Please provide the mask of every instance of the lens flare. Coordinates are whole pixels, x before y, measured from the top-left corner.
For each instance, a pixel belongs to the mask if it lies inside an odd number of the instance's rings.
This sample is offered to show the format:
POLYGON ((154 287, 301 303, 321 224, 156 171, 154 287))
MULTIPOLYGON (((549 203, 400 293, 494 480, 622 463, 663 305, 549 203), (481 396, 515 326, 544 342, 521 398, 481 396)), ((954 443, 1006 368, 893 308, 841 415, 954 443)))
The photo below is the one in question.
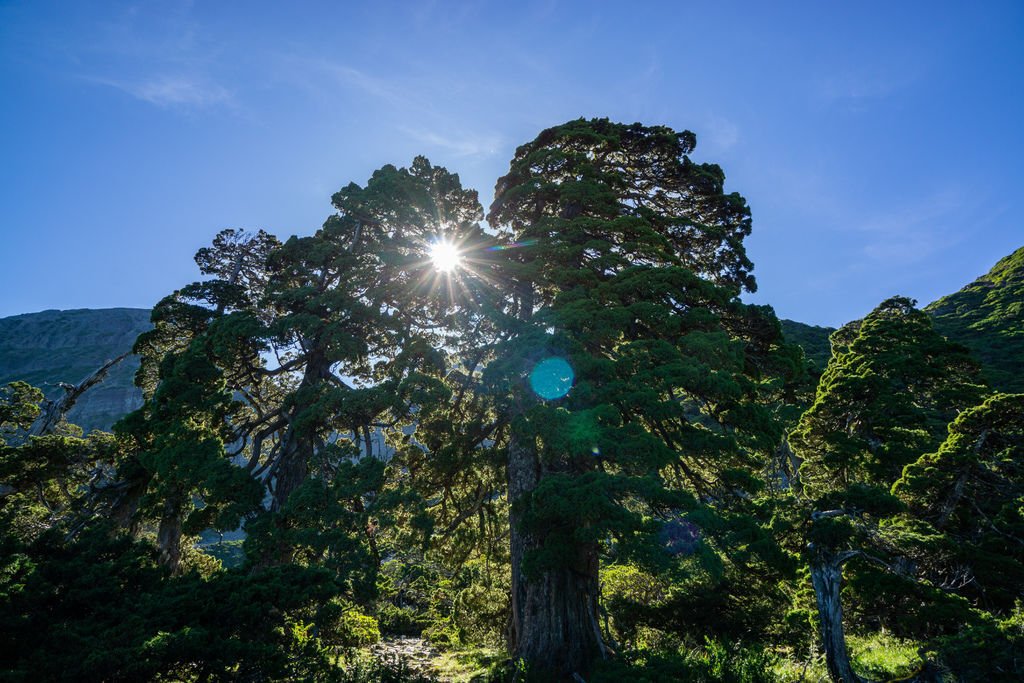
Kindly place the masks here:
POLYGON ((542 398, 548 400, 560 398, 566 395, 572 387, 574 379, 574 373, 568 362, 561 358, 554 357, 539 361, 532 371, 529 379, 531 387, 536 394, 542 398))
POLYGON ((450 242, 443 238, 434 242, 430 247, 430 258, 433 265, 436 270, 443 273, 452 273, 461 263, 462 257, 458 248, 450 242))
POLYGON ((532 246, 538 243, 538 239, 528 239, 517 242, 512 242, 508 244, 488 247, 485 251, 492 252, 496 252, 527 247, 532 246))

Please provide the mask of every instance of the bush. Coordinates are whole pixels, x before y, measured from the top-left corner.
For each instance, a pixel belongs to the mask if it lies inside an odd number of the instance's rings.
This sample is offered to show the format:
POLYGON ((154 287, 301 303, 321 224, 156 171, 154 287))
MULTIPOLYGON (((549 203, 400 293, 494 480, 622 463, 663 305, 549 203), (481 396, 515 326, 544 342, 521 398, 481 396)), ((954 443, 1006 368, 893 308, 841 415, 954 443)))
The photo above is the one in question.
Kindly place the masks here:
POLYGON ((359 657, 354 659, 345 666, 339 679, 339 683, 436 683, 436 679, 430 676, 412 669, 407 661, 397 658, 378 659, 370 657, 359 657))
POLYGON ((947 668, 961 681, 1024 680, 1024 609, 1019 601, 1013 613, 1003 620, 998 620, 983 612, 975 612, 975 618, 955 634, 938 638, 926 653, 929 659, 934 659, 947 668))
POLYGON ((367 646, 379 641, 381 637, 378 621, 374 617, 364 614, 355 606, 339 598, 334 598, 320 608, 317 620, 320 627, 320 637, 325 644, 350 648, 367 646))
POLYGON ((457 594, 454 606, 453 620, 460 642, 467 644, 494 646, 501 646, 505 640, 504 629, 508 619, 510 609, 508 591, 496 586, 476 585, 471 584, 457 594))
POLYGON ((377 615, 380 630, 385 633, 395 635, 420 636, 428 624, 415 609, 409 606, 399 607, 389 602, 384 602, 379 605, 377 615))
POLYGON ((612 621, 612 627, 615 638, 626 646, 640 648, 641 629, 644 624, 652 620, 652 611, 665 602, 668 591, 664 582, 633 565, 613 565, 601 570, 601 581, 603 602, 612 621))
POLYGON ((922 663, 918 651, 918 644, 913 641, 900 639, 890 634, 881 632, 862 637, 852 635, 847 638, 853 667, 860 675, 873 680, 903 679, 920 670, 922 663))
POLYGON ((777 659, 763 648, 728 645, 718 641, 707 639, 704 646, 691 649, 682 648, 674 653, 652 653, 648 651, 635 651, 624 655, 620 660, 599 663, 590 680, 594 683, 620 683, 625 680, 634 683, 669 683, 677 681, 687 681, 695 683, 770 683, 776 680, 774 669, 777 659))

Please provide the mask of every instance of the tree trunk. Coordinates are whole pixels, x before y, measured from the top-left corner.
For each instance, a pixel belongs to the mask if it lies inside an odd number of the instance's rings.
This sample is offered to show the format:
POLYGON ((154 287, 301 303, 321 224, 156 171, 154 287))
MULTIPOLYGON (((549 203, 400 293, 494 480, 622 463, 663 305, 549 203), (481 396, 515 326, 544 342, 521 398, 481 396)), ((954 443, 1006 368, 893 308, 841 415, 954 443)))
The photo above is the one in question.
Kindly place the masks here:
POLYGON ((157 539, 160 563, 169 569, 176 576, 180 570, 182 527, 181 506, 177 496, 169 496, 165 502, 158 530, 157 539))
MULTIPOLYGON (((291 495, 307 480, 317 444, 315 428, 307 425, 300 427, 296 424, 303 422, 302 414, 309 407, 302 403, 297 403, 289 409, 286 419, 289 425, 282 438, 281 455, 272 475, 274 480, 270 508, 271 513, 281 513, 291 495)), ((276 514, 274 521, 275 528, 273 548, 268 550, 255 565, 261 568, 283 565, 292 562, 294 549, 284 537, 288 530, 290 522, 284 515, 276 514)), ((314 389, 330 376, 330 365, 320 353, 310 352, 298 390, 300 392, 314 389)))
POLYGON ((522 528, 521 513, 516 504, 523 496, 536 488, 542 474, 534 449, 513 433, 509 447, 509 498, 511 506, 512 619, 509 635, 509 646, 514 658, 524 660, 529 666, 532 674, 554 678, 570 678, 573 674, 586 675, 591 661, 606 654, 598 622, 598 556, 596 544, 582 544, 578 547, 574 566, 541 572, 536 578, 523 575, 523 561, 527 552, 540 547, 543 540, 522 528))
MULTIPOLYGON (((134 455, 131 463, 132 469, 126 479, 118 484, 115 491, 111 495, 115 496, 112 502, 108 516, 119 529, 125 529, 134 538, 138 538, 141 528, 141 520, 138 513, 140 504, 152 479, 152 475, 141 467, 134 455)), ((102 496, 105 492, 102 488, 97 494, 102 496)))
POLYGON ((842 566, 852 555, 848 552, 838 554, 828 549, 813 548, 810 566, 812 582, 816 597, 823 647, 825 651, 827 667, 832 680, 838 683, 865 683, 866 679, 857 676, 852 669, 846 644, 842 616, 841 594, 842 566))
MULTIPOLYGON (((310 463, 314 454, 316 436, 311 426, 297 427, 301 414, 309 408, 305 405, 297 404, 290 409, 287 419, 289 426, 283 437, 282 453, 274 474, 275 478, 271 511, 278 512, 283 508, 292 492, 302 484, 308 476, 310 463)), ((326 380, 330 375, 330 366, 321 353, 310 352, 299 388, 298 393, 311 390, 326 380)))
POLYGON ((309 463, 312 457, 312 445, 307 440, 297 436, 292 436, 290 428, 285 437, 286 441, 280 461, 276 470, 271 508, 273 512, 281 511, 293 491, 297 489, 307 478, 309 463))

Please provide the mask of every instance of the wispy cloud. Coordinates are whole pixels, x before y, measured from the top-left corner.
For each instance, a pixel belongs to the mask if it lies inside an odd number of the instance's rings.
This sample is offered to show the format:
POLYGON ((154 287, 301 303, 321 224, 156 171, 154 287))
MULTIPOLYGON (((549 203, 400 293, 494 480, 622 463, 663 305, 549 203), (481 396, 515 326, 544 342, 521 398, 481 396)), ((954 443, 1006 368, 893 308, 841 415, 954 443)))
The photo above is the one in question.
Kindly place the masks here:
POLYGON ((487 158, 504 150, 505 139, 496 133, 480 130, 462 113, 460 103, 472 103, 476 88, 466 78, 453 83, 448 77, 438 77, 428 72, 400 72, 384 76, 330 59, 291 54, 277 56, 275 77, 315 98, 357 107, 387 121, 399 132, 418 143, 457 157, 472 157, 487 158), (448 93, 447 98, 438 98, 437 93, 448 93))
POLYGON ((867 241, 860 251, 873 262, 891 266, 908 265, 926 260, 930 255, 952 246, 962 239, 963 226, 958 223, 965 205, 962 192, 956 188, 947 188, 912 203, 883 214, 876 215, 852 227, 866 234, 867 241))
POLYGON ((738 125, 730 120, 720 116, 712 115, 705 121, 701 131, 702 135, 698 135, 698 141, 707 143, 709 152, 722 152, 732 148, 740 141, 740 131, 738 125))
POLYGON ((86 80, 118 89, 138 99, 160 107, 205 108, 221 104, 232 103, 232 93, 222 86, 205 78, 185 75, 158 75, 136 81, 129 81, 100 77, 86 77, 86 80))
POLYGON ((326 58, 292 53, 276 54, 272 61, 273 78, 289 87, 296 88, 316 100, 358 102, 361 109, 368 102, 378 105, 383 105, 390 111, 395 113, 413 111, 424 113, 425 104, 417 98, 416 94, 421 84, 414 79, 398 75, 393 75, 385 78, 347 64, 326 58))
POLYGON ((493 134, 463 133, 457 138, 443 135, 430 131, 405 127, 400 127, 401 132, 421 143, 439 148, 460 157, 488 157, 496 154, 503 149, 503 137, 493 134))
POLYGON ((341 85, 355 89, 373 97, 381 99, 392 104, 405 106, 411 103, 408 93, 391 81, 373 76, 365 72, 346 65, 333 63, 328 61, 318 60, 321 68, 329 74, 341 85))
POLYGON ((899 82, 879 76, 845 74, 845 75, 829 77, 820 83, 818 93, 822 99, 831 102, 846 100, 861 100, 878 98, 886 96, 898 90, 902 86, 899 82))
POLYGON ((117 90, 156 107, 190 110, 236 104, 234 91, 223 85, 227 76, 223 60, 225 46, 213 37, 194 17, 192 2, 146 5, 130 4, 88 23, 89 30, 61 43, 70 58, 74 75, 85 82, 117 90))
POLYGON ((844 105, 857 108, 865 107, 873 102, 893 96, 906 89, 918 80, 921 75, 921 68, 911 60, 897 65, 892 64, 872 69, 863 68, 833 74, 820 80, 816 85, 815 92, 816 97, 827 105, 844 105))

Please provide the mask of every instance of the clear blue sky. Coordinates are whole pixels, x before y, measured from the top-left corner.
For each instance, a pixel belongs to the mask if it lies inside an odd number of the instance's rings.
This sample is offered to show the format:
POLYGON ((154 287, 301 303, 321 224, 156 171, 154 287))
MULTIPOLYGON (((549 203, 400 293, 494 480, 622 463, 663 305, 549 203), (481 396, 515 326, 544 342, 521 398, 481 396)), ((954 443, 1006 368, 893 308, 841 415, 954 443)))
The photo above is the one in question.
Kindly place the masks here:
POLYGON ((375 167, 406 164, 418 153, 459 173, 487 205, 514 149, 546 127, 584 115, 688 128, 698 136, 697 158, 722 164, 729 188, 747 196, 756 226, 747 244, 761 289, 751 300, 774 305, 780 316, 832 326, 860 316, 896 292, 926 302, 957 289, 1024 242, 1024 2, 637 2, 374 2, 0 2, 0 316, 52 308, 148 306, 199 275, 190 257, 224 227, 264 228, 282 237, 313 232, 330 211, 329 195, 352 180, 363 184, 375 167))

